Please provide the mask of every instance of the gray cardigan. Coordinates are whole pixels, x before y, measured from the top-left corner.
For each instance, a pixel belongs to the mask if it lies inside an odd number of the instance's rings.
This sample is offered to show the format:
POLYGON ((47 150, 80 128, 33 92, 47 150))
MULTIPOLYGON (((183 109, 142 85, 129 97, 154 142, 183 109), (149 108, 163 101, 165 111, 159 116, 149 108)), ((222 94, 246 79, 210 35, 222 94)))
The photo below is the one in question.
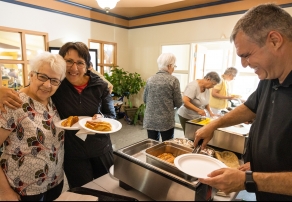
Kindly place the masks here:
POLYGON ((146 85, 143 98, 145 105, 146 103, 146 108, 144 116, 143 127, 149 130, 161 131, 165 131, 175 127, 175 108, 179 108, 182 104, 182 98, 180 88, 180 84, 178 79, 170 74, 166 71, 160 70, 154 75, 148 79, 146 85))

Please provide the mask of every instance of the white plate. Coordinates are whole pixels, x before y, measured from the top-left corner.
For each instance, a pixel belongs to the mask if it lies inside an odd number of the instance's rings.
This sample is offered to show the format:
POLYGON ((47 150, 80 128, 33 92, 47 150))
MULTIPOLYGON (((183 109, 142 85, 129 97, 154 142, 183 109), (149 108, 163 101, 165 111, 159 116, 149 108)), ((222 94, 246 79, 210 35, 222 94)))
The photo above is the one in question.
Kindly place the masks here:
POLYGON ((114 165, 112 165, 109 170, 109 174, 111 178, 112 177, 114 180, 118 180, 118 179, 114 177, 114 165))
MULTIPOLYGON (((81 128, 82 127, 78 124, 80 123, 78 122, 74 124, 70 127, 65 127, 60 124, 65 120, 67 119, 64 119, 60 121, 56 123, 55 122, 55 126, 58 128, 61 128, 67 130, 80 130, 81 128)), ((89 116, 78 116, 79 120, 86 118, 89 118, 89 116)))
POLYGON ((175 158, 174 163, 177 168, 187 174, 197 178, 208 178, 208 174, 215 170, 222 168, 226 168, 227 166, 223 163, 215 158, 200 154, 182 154, 175 158))
POLYGON ((96 133, 103 134, 113 133, 118 131, 122 128, 122 124, 118 121, 114 119, 106 118, 99 118, 99 120, 109 122, 111 124, 112 128, 112 130, 110 131, 99 131, 95 130, 85 127, 86 122, 88 121, 92 121, 92 117, 88 117, 90 118, 86 118, 79 120, 79 125, 86 130, 92 132, 96 133))

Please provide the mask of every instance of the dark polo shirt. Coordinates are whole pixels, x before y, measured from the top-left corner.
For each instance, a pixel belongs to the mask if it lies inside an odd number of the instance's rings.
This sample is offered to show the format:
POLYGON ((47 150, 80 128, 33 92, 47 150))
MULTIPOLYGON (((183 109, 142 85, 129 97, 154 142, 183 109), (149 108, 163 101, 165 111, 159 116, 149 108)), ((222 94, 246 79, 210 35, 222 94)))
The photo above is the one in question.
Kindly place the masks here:
MULTIPOLYGON (((250 129, 249 138, 247 149, 248 158, 251 163, 251 169, 255 172, 280 172, 287 171, 292 172, 292 71, 290 73, 281 85, 277 79, 271 80, 261 80, 256 90, 248 99, 244 104, 256 114, 256 118, 250 129)), ((288 200, 292 201, 292 196, 286 196, 282 195, 260 192, 256 194, 258 200, 288 200)))

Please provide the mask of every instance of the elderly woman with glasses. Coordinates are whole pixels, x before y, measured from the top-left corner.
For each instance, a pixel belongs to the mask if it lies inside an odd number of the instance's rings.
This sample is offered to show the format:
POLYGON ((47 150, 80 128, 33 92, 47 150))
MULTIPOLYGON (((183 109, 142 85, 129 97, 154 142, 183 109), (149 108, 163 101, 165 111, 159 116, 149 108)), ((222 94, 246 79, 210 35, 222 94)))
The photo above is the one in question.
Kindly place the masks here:
POLYGON ((180 84, 178 79, 172 75, 175 67, 176 57, 171 53, 162 53, 157 60, 159 71, 154 75, 148 79, 146 85, 143 98, 146 105, 146 109, 144 115, 143 126, 147 129, 148 137, 149 138, 159 141, 160 135, 163 141, 173 138, 174 134, 175 118, 175 112, 174 108, 178 108, 182 105, 182 101, 180 89, 180 84))
MULTIPOLYGON (((107 118, 115 118, 115 111, 111 95, 108 88, 108 84, 95 74, 89 70, 91 57, 90 56, 88 47, 83 42, 68 42, 61 47, 59 53, 64 58, 66 65, 66 70, 65 77, 56 93, 51 97, 60 115, 61 119, 65 119, 71 116, 86 116, 98 118, 103 116, 107 118)), ((64 169, 68 182, 69 188, 79 187, 109 172, 109 168, 113 165, 113 150, 111 140, 109 134, 102 134, 88 135, 85 141, 76 136, 77 130, 66 130, 64 165, 64 169)), ((19 102, 15 102, 11 102, 11 98, 16 101, 18 98, 4 88, 0 88, 0 98, 5 105, 13 107, 17 107, 19 102)), ((2 109, 0 104, 0 109, 2 109)))
POLYGON ((229 89, 229 82, 233 80, 236 76, 238 71, 237 70, 237 69, 233 67, 228 67, 230 68, 227 68, 222 76, 222 78, 221 82, 212 89, 210 99, 210 106, 212 111, 216 114, 220 114, 222 109, 223 109, 227 108, 228 104, 228 100, 231 100, 236 98, 230 94, 229 89))
POLYGON ((185 133, 185 125, 186 121, 198 118, 203 116, 207 116, 213 117, 214 115, 210 108, 209 103, 210 93, 209 89, 212 88, 219 83, 220 83, 220 78, 217 72, 210 72, 206 74, 206 76, 202 79, 198 79, 191 82, 187 85, 183 93, 183 104, 178 110, 178 114, 180 121, 182 127, 185 133), (208 114, 206 112, 207 110, 208 114))
POLYGON ((55 93, 65 76, 66 66, 65 62, 62 57, 48 52, 44 52, 30 61, 30 66, 31 70, 29 74, 30 80, 29 85, 19 91, 19 96, 22 102, 21 108, 15 109, 6 108, 6 113, 0 113, 0 144, 4 144, 3 153, 0 159, 1 164, 0 175, 0 200, 6 201, 10 200, 14 201, 23 200, 35 201, 40 200, 54 200, 62 193, 64 175, 63 170, 64 148, 64 131, 55 127, 54 123, 61 120, 54 104, 52 101, 51 96, 55 93))

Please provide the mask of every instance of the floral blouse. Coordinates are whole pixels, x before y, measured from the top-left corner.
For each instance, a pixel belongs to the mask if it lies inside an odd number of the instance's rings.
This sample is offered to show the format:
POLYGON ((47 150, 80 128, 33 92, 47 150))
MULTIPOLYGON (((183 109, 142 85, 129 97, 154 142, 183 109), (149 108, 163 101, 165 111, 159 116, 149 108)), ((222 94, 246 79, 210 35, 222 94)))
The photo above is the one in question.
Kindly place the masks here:
POLYGON ((64 149, 64 130, 55 127, 55 123, 61 120, 51 98, 47 107, 37 101, 30 98, 24 93, 19 93, 20 97, 23 102, 23 104, 21 108, 14 110, 6 108, 8 114, 0 113, 0 127, 11 131, 11 133, 4 142, 4 146, 3 153, 0 159, 0 163, 10 185, 15 191, 21 195, 36 195, 47 191, 60 183, 63 179, 64 175, 63 171, 64 149))

